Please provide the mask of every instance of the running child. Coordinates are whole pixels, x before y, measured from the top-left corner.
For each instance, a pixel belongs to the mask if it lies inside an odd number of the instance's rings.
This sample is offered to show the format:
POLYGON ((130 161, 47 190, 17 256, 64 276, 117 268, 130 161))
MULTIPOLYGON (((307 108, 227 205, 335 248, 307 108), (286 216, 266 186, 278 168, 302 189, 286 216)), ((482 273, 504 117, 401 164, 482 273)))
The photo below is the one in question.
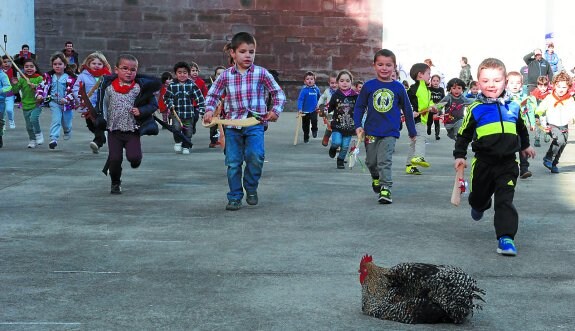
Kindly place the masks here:
POLYGON ((316 138, 318 129, 317 124, 317 114, 316 110, 321 93, 315 82, 315 75, 312 71, 305 72, 304 81, 304 85, 301 90, 298 99, 297 108, 298 106, 298 116, 302 116, 302 127, 304 135, 304 143, 309 143, 310 127, 311 123, 311 130, 313 138, 316 138))
POLYGON ((364 136, 366 149, 366 164, 371 174, 373 191, 378 194, 378 202, 382 204, 392 204, 391 188, 393 183, 392 178, 392 157, 395 147, 396 140, 400 137, 400 130, 402 111, 405 115, 406 126, 411 140, 415 141, 417 133, 410 101, 404 86, 392 78, 397 66, 395 53, 387 49, 381 49, 375 53, 373 62, 376 78, 366 82, 357 98, 354 109, 354 124, 358 138, 364 136), (366 115, 365 123, 361 124, 365 113, 366 115))
POLYGON ((358 95, 352 87, 353 76, 348 70, 341 70, 337 76, 338 88, 329 101, 328 112, 332 117, 331 126, 332 130, 331 141, 331 145, 329 151, 329 157, 334 158, 339 147, 340 151, 336 161, 336 165, 338 169, 345 169, 344 163, 352 136, 355 134, 354 115, 354 109, 356 101, 358 95))

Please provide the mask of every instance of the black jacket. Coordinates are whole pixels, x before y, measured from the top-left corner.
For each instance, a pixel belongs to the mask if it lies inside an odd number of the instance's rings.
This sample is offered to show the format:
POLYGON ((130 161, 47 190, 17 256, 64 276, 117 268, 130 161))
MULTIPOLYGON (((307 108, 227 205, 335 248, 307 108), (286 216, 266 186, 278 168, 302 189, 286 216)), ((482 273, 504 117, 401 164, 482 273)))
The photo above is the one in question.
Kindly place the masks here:
MULTIPOLYGON (((137 117, 137 122, 140 127, 139 130, 140 135, 157 135, 159 132, 157 125, 152 115, 158 108, 158 103, 154 93, 160 90, 162 84, 159 79, 151 76, 137 74, 135 80, 140 87, 140 93, 137 97, 133 106, 138 108, 140 112, 140 116, 137 117)), ((98 99, 96 107, 97 112, 103 113, 103 105, 104 93, 107 87, 111 85, 112 81, 117 78, 116 74, 108 76, 104 76, 104 79, 98 89, 98 99)))
POLYGON ((533 52, 532 52, 524 56, 524 61, 528 67, 527 80, 524 84, 532 86, 537 86, 537 80, 539 76, 547 76, 550 82, 552 81, 553 77, 553 72, 550 64, 543 56, 540 61, 537 61, 533 52))

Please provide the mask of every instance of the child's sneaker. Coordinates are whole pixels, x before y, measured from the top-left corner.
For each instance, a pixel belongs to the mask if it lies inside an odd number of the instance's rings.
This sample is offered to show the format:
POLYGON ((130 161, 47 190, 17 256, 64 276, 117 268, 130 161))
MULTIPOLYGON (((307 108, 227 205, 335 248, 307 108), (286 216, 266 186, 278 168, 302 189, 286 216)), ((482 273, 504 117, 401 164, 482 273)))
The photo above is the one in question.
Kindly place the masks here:
POLYGON ((516 247, 515 247, 513 239, 512 239, 508 236, 504 236, 500 238, 499 237, 498 244, 497 253, 502 255, 509 256, 516 256, 517 254, 516 247))
POLYGON ((420 175, 422 174, 417 167, 416 167, 412 165, 407 165, 406 168, 406 174, 416 175, 420 175))
POLYGON ((189 148, 183 148, 182 150, 182 154, 185 155, 189 155, 190 153, 190 152, 189 148))
POLYGON ((552 166, 553 167, 551 159, 549 159, 545 157, 543 159, 543 164, 547 169, 552 170, 552 166))
POLYGON ((36 145, 42 145, 44 142, 44 138, 42 133, 38 133, 40 134, 35 134, 36 141, 36 145))
POLYGON ((535 139, 534 142, 534 147, 541 147, 540 139, 535 139))
POLYGON ((180 143, 175 143, 174 146, 174 151, 177 153, 181 153, 182 151, 182 144, 180 143))
POLYGON ((337 148, 338 147, 335 147, 331 146, 328 153, 330 157, 330 158, 334 158, 336 156, 337 148))
POLYGON ((63 139, 65 140, 69 140, 71 137, 71 132, 64 132, 64 134, 63 139))
POLYGON ((98 154, 99 152, 99 148, 97 144, 98 143, 96 143, 92 141, 89 146, 90 146, 91 149, 94 154, 98 154))
POLYGON ((546 143, 550 142, 550 136, 547 134, 545 134, 544 137, 544 142, 546 143))
POLYGON ((471 216, 473 220, 477 221, 481 220, 484 214, 484 212, 482 211, 478 211, 472 208, 471 209, 471 216))
POLYGON ((249 205, 257 205, 258 203, 258 197, 257 192, 247 192, 246 199, 246 203, 249 205))
POLYGON ((241 209, 242 204, 240 200, 229 200, 227 206, 226 205, 226 210, 235 211, 241 209))
POLYGON ((372 179, 372 189, 374 192, 375 193, 380 193, 381 189, 380 181, 378 177, 377 179, 372 179))
POLYGON ((111 184, 111 188, 110 193, 115 195, 122 194, 121 185, 119 184, 111 184))
POLYGON ((389 189, 385 187, 383 187, 379 194, 378 201, 381 204, 391 204, 392 202, 391 193, 389 189))
POLYGON ((344 160, 339 158, 338 157, 336 161, 337 169, 345 169, 344 160))
POLYGON ((550 170, 551 170, 551 173, 559 173, 559 170, 557 166, 553 165, 550 170))
POLYGON ((36 148, 36 140, 30 140, 28 146, 27 144, 27 148, 36 148))
POLYGON ((54 149, 58 146, 56 145, 58 145, 56 140, 52 140, 49 144, 49 148, 53 150, 54 149))
POLYGON ((424 157, 419 156, 421 157, 415 157, 410 160, 411 164, 415 166, 421 166, 426 168, 430 166, 430 165, 424 158, 424 157))
POLYGON ((10 129, 14 129, 16 128, 14 120, 10 120, 9 123, 9 127, 10 129))

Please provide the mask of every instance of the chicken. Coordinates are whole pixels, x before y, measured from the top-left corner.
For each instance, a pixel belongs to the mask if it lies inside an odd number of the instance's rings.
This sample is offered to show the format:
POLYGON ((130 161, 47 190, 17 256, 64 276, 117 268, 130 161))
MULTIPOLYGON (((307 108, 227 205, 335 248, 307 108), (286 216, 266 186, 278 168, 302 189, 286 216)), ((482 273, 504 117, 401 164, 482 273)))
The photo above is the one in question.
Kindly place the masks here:
POLYGON ((412 324, 421 323, 463 323, 468 316, 473 314, 473 309, 480 310, 482 305, 473 302, 479 300, 484 301, 481 296, 485 291, 477 287, 477 281, 459 268, 451 266, 420 263, 405 263, 399 264, 389 269, 377 266, 373 263, 371 256, 366 255, 361 259, 359 271, 362 290, 362 310, 364 314, 383 319, 412 324))

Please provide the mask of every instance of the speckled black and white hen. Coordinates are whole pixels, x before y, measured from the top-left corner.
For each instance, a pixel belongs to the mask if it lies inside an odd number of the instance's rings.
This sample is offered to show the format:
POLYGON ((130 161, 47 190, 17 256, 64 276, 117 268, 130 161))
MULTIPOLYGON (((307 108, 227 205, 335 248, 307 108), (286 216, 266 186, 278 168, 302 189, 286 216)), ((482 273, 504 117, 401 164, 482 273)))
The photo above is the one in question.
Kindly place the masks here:
POLYGON ((480 294, 485 294, 484 290, 478 288, 476 280, 459 268, 451 266, 420 263, 403 263, 388 269, 377 266, 372 262, 372 256, 365 255, 361 260, 359 272, 362 289, 362 311, 367 315, 383 319, 412 324, 419 323, 463 323, 468 316, 473 314, 474 309, 481 310, 481 305, 473 302, 479 300, 484 301, 480 294))

